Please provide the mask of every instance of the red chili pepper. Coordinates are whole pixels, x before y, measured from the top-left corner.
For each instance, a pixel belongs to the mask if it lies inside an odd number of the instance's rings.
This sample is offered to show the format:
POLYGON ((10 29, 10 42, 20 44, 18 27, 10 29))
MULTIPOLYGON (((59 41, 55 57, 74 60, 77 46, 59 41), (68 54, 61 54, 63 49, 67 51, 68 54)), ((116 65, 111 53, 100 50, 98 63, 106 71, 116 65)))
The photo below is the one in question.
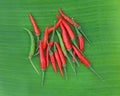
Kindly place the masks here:
POLYGON ((66 59, 64 55, 60 46, 58 43, 59 42, 55 42, 56 47, 60 56, 63 66, 66 66, 66 59))
POLYGON ((48 67, 49 63, 49 56, 50 56, 49 52, 49 48, 48 47, 50 46, 50 48, 53 46, 54 42, 49 42, 48 44, 49 46, 47 46, 46 53, 46 62, 48 67))
MULTIPOLYGON (((71 18, 64 14, 62 10, 63 9, 58 8, 60 9, 58 9, 61 16, 68 22, 72 25, 74 25, 74 24, 71 18)), ((81 26, 76 22, 75 23, 77 27, 79 27, 81 26)))
POLYGON ((51 41, 49 43, 50 48, 55 44, 53 43, 55 42, 51 41))
POLYGON ((43 46, 43 42, 41 41, 40 40, 39 47, 40 59, 41 65, 41 69, 44 70, 46 69, 46 62, 44 52, 43 46))
MULTIPOLYGON (((62 9, 58 8, 60 9, 58 9, 61 16, 68 22, 72 25, 74 26, 74 23, 75 23, 75 26, 78 28, 79 32, 83 33, 82 34, 91 45, 91 42, 90 41, 82 30, 81 27, 77 22, 73 22, 73 20, 69 17, 63 13, 62 9)), ((76 47, 77 47, 77 46, 76 45, 76 47)))
MULTIPOLYGON (((74 67, 73 66, 72 61, 71 63, 70 57, 68 57, 66 48, 65 48, 63 40, 61 35, 60 32, 59 32, 56 30, 57 35, 60 43, 61 49, 66 58, 64 59, 67 59, 72 68, 75 73, 76 76, 76 71, 74 67)), ((66 74, 66 80, 67 78, 67 72, 65 72, 66 74)), ((66 71, 64 67, 63 66, 64 70, 65 71, 66 71)))
POLYGON ((66 79, 68 79, 67 75, 66 66, 66 59, 65 55, 64 55, 62 50, 58 42, 55 42, 56 47, 59 54, 60 58, 62 62, 63 68, 66 75, 66 79))
POLYGON ((32 15, 33 14, 29 14, 30 20, 32 24, 36 35, 40 35, 40 30, 35 21, 32 15))
MULTIPOLYGON (((73 51, 73 55, 76 57, 77 56, 74 50, 73 51)), ((72 58, 73 63, 75 61, 73 57, 72 58)), ((81 63, 82 63, 81 59, 79 59, 81 63)))
POLYGON ((66 21, 62 19, 62 22, 68 33, 71 39, 71 40, 76 47, 78 48, 78 46, 75 40, 75 35, 71 28, 70 27, 67 23, 68 22, 64 22, 66 21))
POLYGON ((49 35, 48 32, 48 27, 46 27, 44 35, 43 44, 43 49, 45 49, 47 45, 48 35, 49 35))
POLYGON ((76 54, 83 64, 87 67, 93 72, 102 80, 103 80, 103 79, 92 67, 88 59, 84 57, 74 45, 72 45, 73 48, 76 54))
POLYGON ((54 26, 50 26, 52 27, 49 27, 48 32, 49 33, 50 33, 54 30, 54 26))
POLYGON ((79 47, 82 52, 84 51, 84 37, 82 36, 78 36, 79 47))
MULTIPOLYGON (((36 52, 37 50, 38 51, 39 41, 39 37, 40 33, 41 33, 39 28, 36 23, 32 15, 33 14, 29 14, 30 20, 33 26, 35 34, 36 34, 37 40, 37 45, 36 52)), ((37 53, 38 53, 38 52, 37 52, 37 53)))
POLYGON ((72 48, 71 42, 70 41, 68 37, 68 35, 62 23, 61 22, 60 27, 62 31, 62 38, 65 46, 67 50, 71 50, 72 48))
POLYGON ((76 24, 75 26, 75 22, 72 18, 74 25, 75 29, 77 33, 78 37, 79 48, 82 53, 84 50, 84 38, 77 28, 76 24))
POLYGON ((51 32, 53 32, 53 30, 57 29, 59 26, 61 22, 61 19, 55 24, 56 25, 50 28, 46 27, 44 37, 43 43, 44 41, 43 46, 44 50, 45 49, 47 45, 47 43, 48 37, 51 32))
POLYGON ((75 40, 75 35, 71 28, 70 27, 64 19, 63 19, 58 15, 56 15, 59 21, 59 19, 62 19, 62 23, 64 27, 69 35, 71 39, 71 40, 76 47, 78 48, 78 46, 75 40))
POLYGON ((74 50, 76 54, 85 66, 89 67, 90 66, 90 62, 84 57, 74 45, 72 45, 73 49, 74 50))
MULTIPOLYGON (((54 27, 52 35, 50 41, 50 45, 51 43, 50 48, 53 46, 54 41, 54 37, 56 24, 54 24, 54 27)), ((49 65, 49 50, 48 52, 49 43, 46 51, 46 55, 47 65, 49 65)), ((48 44, 48 41, 47 42, 48 44)))
POLYGON ((50 57, 51 63, 55 72, 57 73, 56 63, 55 58, 53 53, 49 55, 51 56, 50 57))
POLYGON ((48 49, 50 54, 49 53, 51 62, 53 68, 56 73, 57 73, 56 62, 54 54, 50 49, 51 46, 48 45, 48 49))
POLYGON ((61 20, 60 18, 59 21, 54 25, 56 26, 53 26, 48 29, 49 33, 50 34, 53 30, 58 28, 60 26, 61 20))
POLYGON ((54 54, 59 68, 60 72, 62 76, 63 78, 64 76, 64 74, 62 68, 62 63, 58 52, 55 45, 54 46, 54 54))
POLYGON ((39 47, 40 59, 40 66, 42 70, 43 73, 42 78, 42 85, 44 85, 44 76, 47 65, 46 67, 46 61, 44 53, 43 45, 43 41, 40 41, 39 43, 39 47))
POLYGON ((68 35, 63 25, 62 24, 61 22, 60 27, 62 31, 62 38, 65 46, 69 53, 74 57, 75 61, 79 67, 79 64, 77 60, 73 54, 72 51, 72 46, 70 41, 68 37, 68 35))
POLYGON ((64 22, 66 21, 62 19, 62 22, 69 35, 71 39, 74 39, 75 38, 75 34, 74 33, 70 27, 67 23, 68 22, 64 22))
POLYGON ((61 16, 57 14, 56 16, 59 21, 62 17, 61 16))

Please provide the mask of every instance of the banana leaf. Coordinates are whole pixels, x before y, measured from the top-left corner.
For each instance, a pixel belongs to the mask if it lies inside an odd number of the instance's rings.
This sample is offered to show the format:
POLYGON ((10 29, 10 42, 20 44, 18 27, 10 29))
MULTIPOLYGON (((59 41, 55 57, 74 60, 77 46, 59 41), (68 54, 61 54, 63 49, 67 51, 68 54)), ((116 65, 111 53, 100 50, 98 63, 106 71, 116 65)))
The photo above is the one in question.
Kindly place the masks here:
POLYGON ((0 0, 0 96, 75 96, 120 96, 120 1, 118 0, 0 0), (74 20, 78 21, 82 28, 82 29, 88 37, 92 44, 90 45, 85 39, 85 50, 84 54, 90 61, 95 70, 104 78, 104 82, 100 80, 87 68, 84 65, 80 64, 81 66, 77 68, 77 76, 75 76, 69 64, 67 64, 67 70, 69 79, 67 80, 61 77, 60 73, 56 74, 53 70, 51 66, 48 67, 45 76, 45 85, 41 87, 41 82, 42 72, 39 65, 39 57, 37 56, 33 58, 33 61, 37 67, 40 73, 39 77, 34 70, 29 62, 28 57, 29 50, 30 46, 30 39, 27 33, 23 28, 25 27, 29 29, 33 32, 33 29, 28 16, 31 12, 36 20, 39 27, 40 27, 41 31, 40 39, 43 39, 44 31, 46 26, 50 26, 54 25, 54 20, 56 20, 56 14, 58 14, 58 8, 62 8, 65 13, 69 16, 74 18, 74 20))

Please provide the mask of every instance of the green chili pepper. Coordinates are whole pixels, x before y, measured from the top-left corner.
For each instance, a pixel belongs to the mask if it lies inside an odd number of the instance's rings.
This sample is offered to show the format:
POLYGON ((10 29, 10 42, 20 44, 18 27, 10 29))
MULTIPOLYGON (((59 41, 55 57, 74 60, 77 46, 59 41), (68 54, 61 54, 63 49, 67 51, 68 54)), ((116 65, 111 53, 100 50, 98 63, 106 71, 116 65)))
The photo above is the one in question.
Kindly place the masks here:
POLYGON ((59 40, 60 45, 65 56, 67 56, 67 52, 64 45, 61 34, 56 30, 57 35, 59 40))
POLYGON ((31 41, 30 51, 29 54, 28 59, 29 57, 30 62, 32 65, 37 74, 40 75, 37 69, 32 61, 32 58, 34 54, 35 50, 35 40, 31 31, 26 28, 23 29, 26 30, 28 33, 30 37, 31 41))
POLYGON ((73 68, 73 63, 72 65, 70 58, 68 57, 66 49, 63 42, 61 34, 56 30, 56 31, 59 41, 61 48, 65 56, 67 57, 68 61, 70 64, 76 76, 76 71, 74 66, 73 68))

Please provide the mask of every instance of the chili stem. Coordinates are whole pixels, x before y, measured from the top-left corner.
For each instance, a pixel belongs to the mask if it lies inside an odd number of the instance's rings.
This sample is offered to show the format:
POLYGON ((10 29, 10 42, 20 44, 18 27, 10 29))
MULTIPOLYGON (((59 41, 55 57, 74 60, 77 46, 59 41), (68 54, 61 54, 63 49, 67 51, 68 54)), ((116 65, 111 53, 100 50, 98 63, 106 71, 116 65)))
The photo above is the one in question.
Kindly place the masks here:
POLYGON ((70 58, 68 57, 67 56, 68 61, 70 64, 75 74, 76 77, 76 72, 75 68, 74 68, 72 63, 71 62, 70 58))
MULTIPOLYGON (((82 36, 81 32, 78 31, 80 30, 78 30, 74 20, 73 21, 73 17, 72 20, 74 24, 74 26, 78 36, 82 36)), ((79 45, 75 45, 76 43, 74 39, 73 42, 73 43, 78 49, 83 56, 83 53, 78 46, 79 45)))
POLYGON ((74 44, 81 54, 83 55, 83 53, 79 48, 76 42, 75 43, 75 39, 72 39, 73 44, 74 44))
POLYGON ((99 78, 103 81, 105 80, 94 70, 91 66, 87 67, 99 78))
POLYGON ((45 75, 45 71, 43 69, 42 74, 42 80, 41 85, 44 86, 45 75))
MULTIPOLYGON (((72 39, 71 40, 75 46, 79 49, 79 48, 75 40, 75 39, 76 38, 72 39)), ((81 50, 80 52, 82 53, 81 50)))
POLYGON ((73 17, 72 20, 74 24, 75 30, 76 30, 78 35, 81 35, 82 34, 86 39, 89 43, 90 44, 92 43, 90 41, 82 30, 80 26, 77 28, 77 27, 74 20, 73 21, 73 17), (79 32, 78 33, 78 31, 79 31, 79 32))
POLYGON ((32 59, 30 57, 29 60, 34 69, 38 75, 40 75, 37 69, 32 61, 32 59))
POLYGON ((39 54, 39 51, 38 51, 33 55, 35 56, 39 54))
POLYGON ((49 52, 53 54, 53 52, 52 52, 48 43, 48 40, 47 43, 49 52))
POLYGON ((37 42, 39 46, 39 35, 37 35, 37 42))
POLYGON ((63 66, 63 70, 64 70, 66 76, 66 80, 68 80, 67 69, 66 71, 66 66, 63 66))
POLYGON ((39 47, 38 49, 39 43, 39 35, 37 35, 37 44, 36 53, 33 55, 35 56, 39 54, 39 50, 38 52, 39 47))
POLYGON ((37 69, 32 61, 32 56, 34 55, 35 47, 35 41, 33 36, 31 32, 31 31, 26 28, 23 29, 26 30, 28 33, 31 39, 31 45, 29 55, 29 57, 28 57, 31 64, 38 75, 40 75, 37 69))
MULTIPOLYGON (((40 52, 38 51, 39 47, 38 49, 39 43, 39 35, 36 35, 37 39, 37 47, 35 51, 37 52, 34 54, 35 57, 36 53, 40 52)), ((37 55, 38 55, 38 54, 37 53, 37 55)))
MULTIPOLYGON (((76 70, 76 68, 74 60, 73 63, 74 63, 73 66, 75 70, 76 70)), ((75 76, 77 75, 77 71, 76 71, 75 76)))
POLYGON ((89 43, 91 46, 91 42, 82 30, 81 27, 78 27, 79 32, 81 32, 81 33, 86 39, 89 43))
POLYGON ((79 64, 77 60, 74 55, 73 56, 72 50, 68 50, 68 51, 74 59, 77 65, 79 66, 79 64))
POLYGON ((38 51, 39 41, 39 35, 37 35, 37 49, 38 51))
POLYGON ((74 24, 74 26, 78 36, 81 36, 82 35, 81 32, 80 33, 77 27, 73 18, 72 19, 72 20, 74 24))

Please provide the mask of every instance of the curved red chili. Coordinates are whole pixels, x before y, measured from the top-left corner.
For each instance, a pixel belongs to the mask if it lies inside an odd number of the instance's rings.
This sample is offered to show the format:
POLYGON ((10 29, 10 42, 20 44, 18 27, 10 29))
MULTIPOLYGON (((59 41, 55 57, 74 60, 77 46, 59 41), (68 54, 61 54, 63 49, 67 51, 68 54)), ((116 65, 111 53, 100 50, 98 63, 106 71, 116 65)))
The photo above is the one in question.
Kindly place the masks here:
POLYGON ((77 28, 76 24, 75 26, 75 22, 72 18, 74 25, 75 29, 77 33, 78 37, 79 48, 82 53, 84 50, 84 38, 77 28))
POLYGON ((63 65, 65 66, 66 64, 66 60, 65 55, 64 55, 60 46, 57 41, 56 43, 55 41, 55 44, 57 48, 59 54, 63 65))
POLYGON ((68 78, 66 68, 66 59, 65 55, 64 55, 62 50, 58 42, 55 42, 56 47, 60 57, 62 64, 66 77, 67 80, 68 78))
POLYGON ((54 70, 57 74, 56 62, 54 55, 55 54, 50 54, 50 59, 54 70))
POLYGON ((46 53, 46 62, 48 67, 49 63, 49 56, 50 56, 49 52, 49 48, 48 47, 52 48, 51 47, 53 46, 54 42, 49 42, 48 45, 50 46, 47 46, 46 53))
POLYGON ((32 15, 33 14, 29 14, 30 20, 32 24, 36 35, 40 35, 40 30, 35 21, 32 15))
MULTIPOLYGON (((50 41, 50 42, 49 44, 47 40, 48 45, 46 55, 47 64, 49 64, 49 55, 48 48, 50 51, 49 46, 51 48, 54 42, 54 37, 56 24, 54 24, 54 27, 52 35, 50 41), (49 45, 50 44, 52 45, 49 45)), ((48 29, 48 31, 49 31, 49 30, 48 29)), ((49 33, 48 32, 48 34, 49 34, 49 33)))
POLYGON ((60 18, 57 23, 56 22, 55 26, 50 27, 48 30, 49 34, 55 29, 57 29, 59 27, 62 20, 60 18))
MULTIPOLYGON (((66 15, 63 13, 62 9, 58 8, 60 9, 58 9, 61 16, 68 22, 72 25, 74 26, 74 23, 71 18, 66 15)), ((80 26, 76 21, 75 24, 77 27, 81 27, 80 26)))
POLYGON ((61 22, 61 18, 55 25, 55 26, 48 28, 47 26, 45 30, 44 38, 43 43, 44 41, 43 46, 44 50, 45 49, 47 45, 47 43, 48 37, 51 32, 53 32, 53 30, 57 29, 59 26, 61 22))
POLYGON ((89 67, 90 66, 90 62, 84 57, 74 45, 72 45, 72 47, 78 57, 84 65, 89 67))
POLYGON ((62 64, 58 51, 56 50, 56 46, 54 44, 54 54, 59 68, 60 72, 62 76, 63 78, 64 76, 64 74, 62 68, 62 64))
MULTIPOLYGON (((51 47, 50 44, 48 44, 48 47, 50 58, 51 63, 53 68, 56 73, 57 73, 56 62, 54 54, 50 49, 53 45, 51 47)), ((53 43, 52 42, 52 44, 53 44, 53 43)))
POLYGON ((72 48, 72 46, 70 41, 68 37, 68 35, 63 25, 62 24, 61 22, 60 27, 62 31, 62 38, 65 46, 67 50, 73 49, 72 48))

